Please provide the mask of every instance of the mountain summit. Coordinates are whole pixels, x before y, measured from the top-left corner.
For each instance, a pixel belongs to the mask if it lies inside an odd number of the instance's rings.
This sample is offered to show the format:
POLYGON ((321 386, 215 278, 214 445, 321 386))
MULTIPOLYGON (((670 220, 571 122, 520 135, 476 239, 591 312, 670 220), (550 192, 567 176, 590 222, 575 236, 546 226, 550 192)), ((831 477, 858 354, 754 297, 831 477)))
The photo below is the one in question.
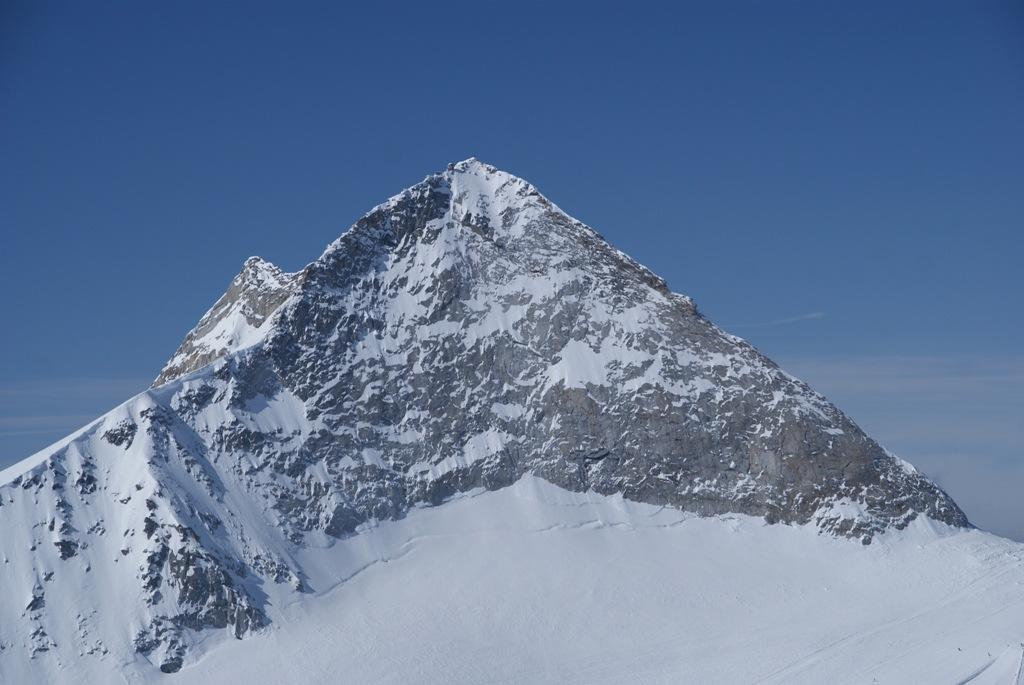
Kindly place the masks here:
POLYGON ((240 638, 274 623, 273 602, 321 590, 329 573, 317 551, 418 508, 536 478, 573 493, 589 493, 706 516, 744 514, 867 542, 919 519, 965 528, 968 520, 947 495, 906 463, 890 455, 826 399, 702 316, 688 297, 670 292, 664 281, 570 217, 523 180, 471 158, 434 174, 371 210, 302 271, 288 274, 260 258, 249 258, 223 295, 187 336, 149 389, 66 439, 0 474, 0 520, 7 587, 19 605, 0 605, 0 657, 32 662, 82 653, 99 660, 137 658, 169 673, 181 668, 207 629, 221 628, 240 638))
MULTIPOLYGON (((225 369, 241 392, 297 398, 316 430, 274 448, 353 473, 353 482, 382 481, 393 494, 380 501, 356 488, 317 527, 342 530, 370 517, 397 516, 416 500, 437 503, 454 492, 478 486, 500 487, 529 472, 574 491, 620 492, 636 501, 671 505, 703 514, 742 512, 788 522, 817 521, 824 529, 865 538, 890 526, 901 527, 920 514, 955 525, 967 525, 962 512, 943 493, 901 461, 890 456, 831 404, 740 340, 721 331, 699 314, 689 298, 669 292, 664 281, 604 241, 597 233, 565 214, 525 181, 471 158, 450 166, 373 209, 304 270, 290 275, 257 258, 249 259, 228 290, 187 337, 155 382, 159 386, 229 356, 225 369)), ((333 495, 345 479, 334 480, 325 492, 333 495)))

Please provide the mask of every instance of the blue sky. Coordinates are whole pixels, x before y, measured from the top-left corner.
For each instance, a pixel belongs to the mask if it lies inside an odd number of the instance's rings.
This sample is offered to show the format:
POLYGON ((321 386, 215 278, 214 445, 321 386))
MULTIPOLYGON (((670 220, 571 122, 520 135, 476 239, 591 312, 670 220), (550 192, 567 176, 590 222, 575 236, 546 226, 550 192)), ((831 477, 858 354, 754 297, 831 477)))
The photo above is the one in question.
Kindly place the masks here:
POLYGON ((0 465, 14 462, 143 388, 248 256, 256 253, 290 270, 300 268, 369 207, 454 160, 473 155, 529 179, 554 201, 693 297, 705 313, 826 393, 886 445, 936 477, 982 526, 1024 539, 1024 366, 1021 259, 1024 241, 1024 6, 1017 2, 802 2, 418 4, 357 7, 350 3, 65 3, 12 1, 0 4, 0 278, 8 327, 0 342, 0 465))

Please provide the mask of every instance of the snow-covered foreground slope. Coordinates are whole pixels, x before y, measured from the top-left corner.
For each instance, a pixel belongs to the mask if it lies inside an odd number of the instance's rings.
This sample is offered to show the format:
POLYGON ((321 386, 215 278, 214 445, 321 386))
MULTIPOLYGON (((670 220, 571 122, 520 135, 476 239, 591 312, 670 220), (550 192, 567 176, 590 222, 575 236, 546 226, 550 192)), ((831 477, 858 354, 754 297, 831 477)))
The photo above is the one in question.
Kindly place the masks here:
POLYGON ((1024 621, 1024 546, 975 530, 956 529, 919 519, 904 530, 886 533, 869 546, 822 534, 812 526, 766 525, 762 519, 741 515, 708 518, 594 493, 571 493, 529 475, 508 488, 492 492, 472 491, 440 506, 415 509, 405 519, 364 526, 356 535, 298 555, 313 591, 299 595, 270 586, 270 626, 245 640, 231 640, 222 632, 207 632, 176 676, 168 676, 130 653, 110 654, 106 659, 35 660, 3 659, 2 682, 105 683, 179 679, 191 683, 258 685, 262 683, 901 683, 1024 683, 1020 675, 1024 621))
POLYGON ((472 493, 439 507, 417 510, 402 521, 382 523, 327 549, 307 551, 305 567, 318 567, 325 590, 275 609, 275 628, 251 639, 220 644, 182 672, 191 682, 255 684, 287 682, 420 683, 906 683, 1017 682, 1024 630, 1024 547, 975 530, 958 530, 920 520, 904 531, 888 533, 870 546, 821 535, 811 527, 768 525, 753 517, 697 518, 673 510, 592 494, 570 493, 528 476, 515 485, 496 492, 472 493))

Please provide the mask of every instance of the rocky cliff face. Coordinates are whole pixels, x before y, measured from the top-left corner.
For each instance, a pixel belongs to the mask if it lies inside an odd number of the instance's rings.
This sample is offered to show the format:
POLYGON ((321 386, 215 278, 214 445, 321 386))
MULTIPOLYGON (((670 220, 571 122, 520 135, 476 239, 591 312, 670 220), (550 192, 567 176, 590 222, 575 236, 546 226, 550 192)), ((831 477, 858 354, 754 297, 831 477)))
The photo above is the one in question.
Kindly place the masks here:
POLYGON ((0 475, 0 526, 14 533, 0 542, 15 593, 24 596, 24 608, 0 621, 0 647, 36 657, 64 645, 104 658, 114 641, 125 641, 165 672, 180 668, 199 630, 224 627, 239 637, 268 623, 267 594, 306 590, 303 551, 351 533, 367 521, 402 517, 412 506, 440 504, 457 492, 501 488, 530 473, 575 492, 589 489, 708 515, 737 512, 786 523, 812 523, 824 532, 870 541, 874 534, 924 516, 956 526, 969 525, 962 512, 943 492, 909 466, 888 454, 829 402, 740 340, 716 328, 682 295, 551 203, 526 182, 472 159, 435 174, 372 210, 300 273, 288 274, 252 258, 175 354, 150 389, 61 443, 0 475), (120 591, 117 606, 100 611, 89 597, 70 597, 68 589, 97 581, 120 591), (73 624, 54 619, 50 610, 54 596, 79 614, 73 624))

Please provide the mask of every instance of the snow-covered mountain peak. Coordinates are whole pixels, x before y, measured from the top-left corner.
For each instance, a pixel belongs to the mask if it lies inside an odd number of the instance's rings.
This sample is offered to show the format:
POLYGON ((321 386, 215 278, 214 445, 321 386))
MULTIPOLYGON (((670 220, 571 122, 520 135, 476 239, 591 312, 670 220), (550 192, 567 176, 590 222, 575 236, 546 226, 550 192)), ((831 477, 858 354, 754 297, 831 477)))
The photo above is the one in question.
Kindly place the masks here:
POLYGON ((556 207, 527 182, 475 160, 465 160, 429 177, 369 211, 303 270, 288 274, 260 258, 251 258, 179 347, 151 389, 6 474, 12 479, 0 487, 0 523, 9 534, 0 545, 19 550, 12 591, 26 598, 30 638, 9 636, 0 620, 0 646, 22 640, 30 659, 79 638, 42 608, 50 596, 64 600, 89 572, 133 593, 106 623, 82 608, 87 633, 127 645, 164 670, 179 669, 203 630, 223 627, 240 637, 274 620, 269 598, 299 592, 326 577, 316 552, 379 521, 401 519, 415 508, 441 504, 470 491, 501 489, 529 476, 576 493, 590 492, 702 515, 745 514, 767 521, 800 524, 865 542, 924 516, 952 527, 968 526, 964 513, 937 486, 887 453, 837 408, 742 341, 719 330, 665 282, 556 207))
POLYGON ((801 522, 818 515, 824 528, 865 537, 922 513, 963 525, 963 513, 921 475, 906 470, 825 399, 780 370, 743 341, 720 331, 701 316, 687 297, 669 292, 663 280, 605 242, 597 233, 564 213, 525 181, 471 158, 430 176, 369 211, 299 274, 283 274, 263 262, 251 262, 185 341, 160 378, 164 383, 223 357, 213 373, 232 377, 232 392, 246 396, 285 392, 304 404, 307 419, 316 418, 318 430, 357 450, 352 463, 385 470, 431 501, 459 480, 533 471, 571 489, 593 487, 672 502, 705 513, 741 511, 801 522), (671 494, 647 480, 652 469, 665 475, 671 494), (658 428, 638 432, 636 412, 658 428), (893 488, 904 490, 901 505, 892 500, 893 488), (437 404, 452 397, 461 397, 456 407, 437 404), (848 500, 865 506, 838 506, 848 500))

